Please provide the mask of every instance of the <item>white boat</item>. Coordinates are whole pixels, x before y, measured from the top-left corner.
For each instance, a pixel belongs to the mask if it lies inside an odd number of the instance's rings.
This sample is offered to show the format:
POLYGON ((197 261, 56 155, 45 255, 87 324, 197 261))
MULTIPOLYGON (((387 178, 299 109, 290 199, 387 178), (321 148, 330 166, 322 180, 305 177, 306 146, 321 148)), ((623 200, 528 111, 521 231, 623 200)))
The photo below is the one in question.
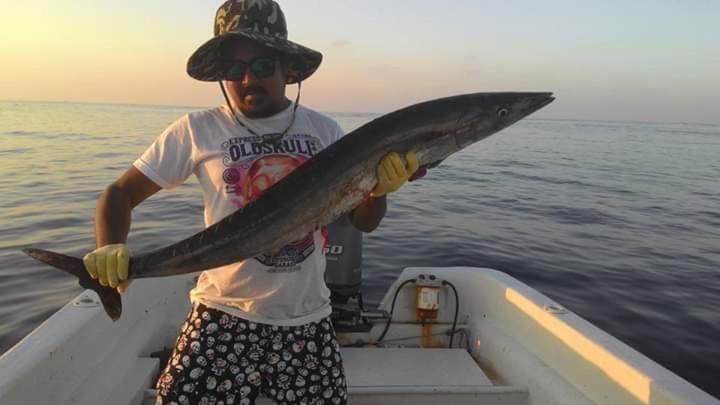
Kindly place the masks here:
MULTIPOLYGON (((378 311, 355 312, 341 310, 349 324, 356 322, 358 328, 338 328, 348 383, 350 404, 587 404, 720 404, 716 399, 516 279, 495 270, 479 268, 406 268, 385 295, 378 311), (437 306, 437 320, 419 323, 417 306, 437 306), (448 348, 456 312, 456 299, 451 285, 455 287, 460 302, 452 348, 448 348), (394 297, 396 301, 389 330, 382 314, 390 311, 394 297)), ((82 293, 0 358, 0 404, 154 404, 154 383, 162 364, 150 354, 172 346, 189 307, 187 292, 193 284, 191 276, 138 280, 124 296, 124 310, 120 321, 111 322, 91 292, 82 293)), ((272 403, 267 399, 260 399, 258 404, 272 403)))

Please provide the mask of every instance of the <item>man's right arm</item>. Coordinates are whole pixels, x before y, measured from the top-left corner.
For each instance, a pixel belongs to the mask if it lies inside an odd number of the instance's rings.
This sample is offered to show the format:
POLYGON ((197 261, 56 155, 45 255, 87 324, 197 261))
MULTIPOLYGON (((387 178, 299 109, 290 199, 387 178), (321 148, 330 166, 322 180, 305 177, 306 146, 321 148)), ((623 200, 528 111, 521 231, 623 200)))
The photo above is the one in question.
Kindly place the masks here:
POLYGON ((158 192, 162 188, 133 166, 118 179, 106 188, 97 203, 95 224, 97 249, 84 257, 85 266, 92 277, 98 279, 101 284, 106 286, 117 287, 120 292, 124 292, 128 285, 128 281, 123 282, 127 277, 129 253, 125 245, 131 224, 131 210, 152 195, 158 192))
POLYGON ((131 213, 132 209, 157 192, 162 188, 133 166, 107 188, 98 200, 96 211, 96 242, 98 248, 109 244, 126 243, 131 223, 131 213))

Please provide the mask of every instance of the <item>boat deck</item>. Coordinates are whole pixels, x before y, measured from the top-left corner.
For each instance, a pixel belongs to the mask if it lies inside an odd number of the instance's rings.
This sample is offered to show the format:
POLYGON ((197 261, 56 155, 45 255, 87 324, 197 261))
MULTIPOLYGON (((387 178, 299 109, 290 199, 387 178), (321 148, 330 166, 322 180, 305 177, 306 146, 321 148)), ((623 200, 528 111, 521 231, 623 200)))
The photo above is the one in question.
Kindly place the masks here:
MULTIPOLYGON (((536 291, 508 276, 493 270, 476 268, 407 268, 388 291, 377 310, 389 311, 396 295, 397 301, 389 330, 385 321, 369 317, 373 326, 368 330, 336 329, 344 360, 350 404, 520 404, 524 405, 559 404, 720 404, 717 400, 536 291), (416 321, 416 288, 401 285, 424 274, 433 274, 454 284, 463 303, 458 305, 446 288, 440 296, 440 311, 436 322, 423 324, 416 321)), ((123 317, 115 323, 109 320, 96 296, 86 291, 49 319, 0 358, 0 405, 51 404, 85 404, 136 405, 155 404, 156 393, 153 388, 163 362, 155 354, 173 347, 178 335, 180 322, 189 310, 187 293, 194 283, 190 277, 170 277, 139 282, 123 296, 123 317)), ((264 397, 256 402, 262 405, 273 403, 264 397)))
MULTIPOLYGON (((462 349, 386 348, 342 348, 342 352, 349 392, 349 404, 357 405, 372 404, 414 405, 448 403, 460 405, 473 404, 523 405, 528 404, 528 392, 525 388, 506 386, 497 386, 486 376, 466 350, 462 349)), ((148 388, 144 393, 143 405, 153 405, 155 401, 156 391, 148 388)), ((269 399, 261 397, 257 402, 258 405, 273 404, 269 399)))

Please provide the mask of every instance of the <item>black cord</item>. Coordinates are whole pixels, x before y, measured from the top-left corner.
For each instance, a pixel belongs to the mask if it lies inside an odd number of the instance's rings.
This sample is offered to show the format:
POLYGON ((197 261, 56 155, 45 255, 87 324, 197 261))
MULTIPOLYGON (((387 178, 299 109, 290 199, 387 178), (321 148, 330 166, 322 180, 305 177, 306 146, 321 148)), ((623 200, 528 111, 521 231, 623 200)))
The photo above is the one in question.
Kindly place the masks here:
POLYGON ((456 328, 459 311, 459 296, 457 291, 455 287, 451 282, 444 280, 442 282, 443 285, 449 285, 453 290, 455 295, 456 303, 456 309, 455 313, 452 327, 451 332, 449 344, 449 348, 452 348, 453 340, 456 328))
POLYGON ((408 279, 399 286, 395 292, 393 299, 389 316, 384 329, 382 333, 378 339, 377 339, 376 343, 380 343, 385 336, 389 329, 392 318, 397 297, 402 288, 407 284, 412 282, 412 283, 416 282, 416 279, 408 279))
POLYGON ((365 310, 363 302, 363 297, 361 292, 358 292, 358 304, 361 311, 365 312, 365 310))
MULTIPOLYGON (((359 291, 357 295, 358 305, 359 307, 361 312, 366 312, 364 306, 362 293, 360 292, 359 291)), ((369 325, 370 323, 367 317, 362 317, 362 320, 364 324, 369 325)))
MULTIPOLYGON (((244 124, 238 117, 227 94, 227 93, 222 81, 218 81, 223 95, 226 101, 227 105, 231 112, 232 116, 237 123, 244 128, 250 133, 255 136, 260 136, 264 138, 267 136, 265 135, 260 135, 244 124)), ((295 121, 296 113, 299 103, 301 91, 301 83, 303 82, 298 82, 298 91, 295 102, 293 107, 292 116, 290 123, 286 129, 282 133, 278 134, 273 134, 274 137, 273 142, 279 142, 291 128, 295 121)))

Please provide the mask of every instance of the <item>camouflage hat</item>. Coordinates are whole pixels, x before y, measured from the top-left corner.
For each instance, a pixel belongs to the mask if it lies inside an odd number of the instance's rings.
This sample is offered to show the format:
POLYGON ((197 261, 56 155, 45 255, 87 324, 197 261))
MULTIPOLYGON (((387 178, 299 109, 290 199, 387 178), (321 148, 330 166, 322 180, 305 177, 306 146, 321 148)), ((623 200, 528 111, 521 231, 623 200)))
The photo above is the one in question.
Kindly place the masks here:
POLYGON ((277 2, 269 0, 228 0, 217 10, 214 27, 214 37, 208 41, 195 51, 188 61, 187 66, 187 71, 190 76, 200 81, 221 81, 230 63, 223 60, 221 53, 222 46, 229 40, 240 37, 252 40, 261 45, 278 51, 287 57, 287 84, 303 81, 314 73, 322 61, 322 54, 318 52, 288 40, 287 26, 284 15, 277 2))

